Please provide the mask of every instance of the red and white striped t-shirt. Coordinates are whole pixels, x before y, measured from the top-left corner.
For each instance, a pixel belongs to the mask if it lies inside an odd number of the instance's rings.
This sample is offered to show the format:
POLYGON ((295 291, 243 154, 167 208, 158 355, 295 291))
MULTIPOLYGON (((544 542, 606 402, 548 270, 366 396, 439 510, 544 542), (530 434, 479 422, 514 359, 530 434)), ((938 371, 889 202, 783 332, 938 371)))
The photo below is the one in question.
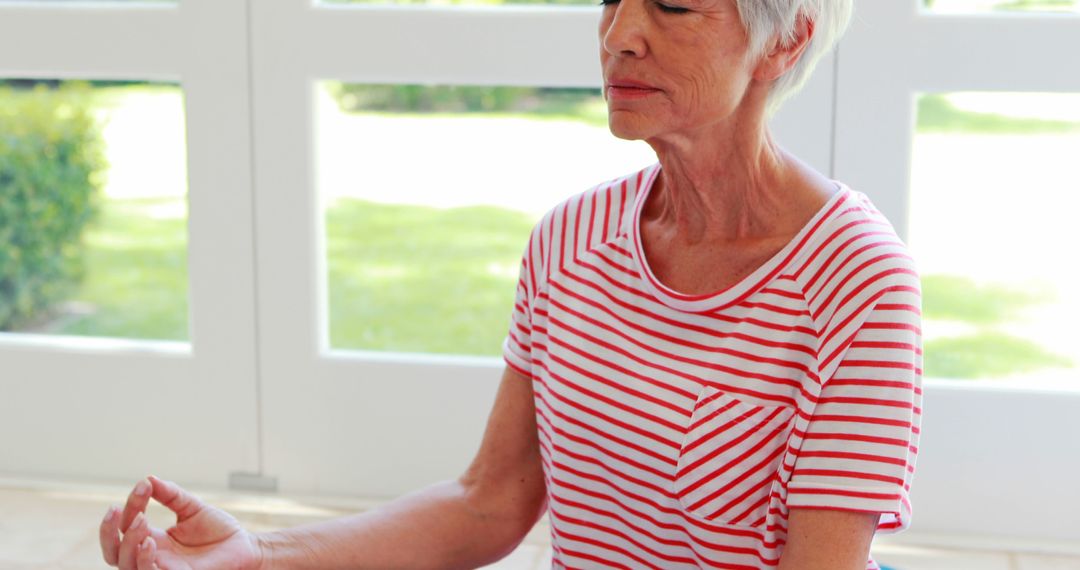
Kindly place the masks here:
POLYGON ((508 365, 532 380, 551 524, 555 568, 710 568, 753 569, 777 567, 785 541, 789 507, 807 507, 880 512, 878 532, 897 532, 910 525, 911 509, 908 497, 918 446, 921 407, 920 289, 911 257, 891 226, 862 193, 842 187, 784 249, 740 283, 713 295, 685 296, 659 283, 643 260, 639 230, 640 209, 661 167, 656 165, 570 198, 547 214, 534 230, 524 256, 511 328, 503 350, 508 365))

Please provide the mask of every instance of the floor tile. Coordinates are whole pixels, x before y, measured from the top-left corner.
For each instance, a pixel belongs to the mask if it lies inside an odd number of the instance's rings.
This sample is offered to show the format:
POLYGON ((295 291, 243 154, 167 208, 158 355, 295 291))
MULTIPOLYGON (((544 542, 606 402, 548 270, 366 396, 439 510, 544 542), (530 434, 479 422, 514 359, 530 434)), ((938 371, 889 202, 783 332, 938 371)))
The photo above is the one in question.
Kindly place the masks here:
POLYGON ((53 564, 60 561, 96 527, 105 511, 104 507, 52 497, 48 495, 0 490, 0 568, 23 568, 53 564))
MULTIPOLYGON (((101 558, 96 529, 109 504, 123 504, 127 490, 92 489, 87 487, 69 491, 53 491, 38 489, 11 489, 0 487, 0 570, 103 570, 107 568, 101 558)), ((1074 557, 921 547, 882 541, 874 543, 873 554, 880 564, 898 570, 1080 570, 1080 556, 1074 557)), ((247 529, 256 532, 279 529, 338 517, 370 507, 370 500, 366 505, 328 502, 324 499, 290 499, 274 496, 243 496, 226 493, 201 493, 200 498, 233 514, 247 529)), ((498 563, 487 566, 483 570, 550 570, 551 564, 550 526, 544 517, 530 532, 516 550, 498 563)), ((174 515, 159 505, 153 503, 148 513, 152 525, 163 528, 171 526, 175 520, 174 515)))
POLYGON ((1076 557, 1070 557, 1050 556, 1030 554, 1018 554, 1014 556, 1016 563, 1016 570, 1080 570, 1080 556, 1076 557))

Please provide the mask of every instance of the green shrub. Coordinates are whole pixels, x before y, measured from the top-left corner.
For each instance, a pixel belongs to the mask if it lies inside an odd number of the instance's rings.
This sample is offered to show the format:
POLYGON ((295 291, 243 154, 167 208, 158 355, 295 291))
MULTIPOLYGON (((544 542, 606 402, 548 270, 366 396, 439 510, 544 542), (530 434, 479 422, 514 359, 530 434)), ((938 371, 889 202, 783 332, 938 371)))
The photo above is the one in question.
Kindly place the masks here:
POLYGON ((546 87, 385 85, 355 84, 328 81, 327 91, 342 112, 351 113, 362 112, 418 114, 464 114, 477 113, 511 115, 527 115, 531 118, 547 118, 580 121, 594 126, 607 127, 607 108, 599 88, 554 88, 546 87))
POLYGON ((41 84, 31 91, 17 92, 7 87, 0 87, 0 249, 0 330, 9 330, 29 320, 69 294, 82 276, 83 230, 94 214, 96 197, 102 184, 106 163, 102 135, 89 106, 89 86, 72 82, 52 90, 41 84))
POLYGON ((410 85, 382 85, 348 84, 334 82, 330 84, 329 90, 343 111, 426 112, 459 113, 505 111, 519 111, 523 105, 528 105, 528 99, 534 98, 539 89, 516 87, 438 86, 410 85))

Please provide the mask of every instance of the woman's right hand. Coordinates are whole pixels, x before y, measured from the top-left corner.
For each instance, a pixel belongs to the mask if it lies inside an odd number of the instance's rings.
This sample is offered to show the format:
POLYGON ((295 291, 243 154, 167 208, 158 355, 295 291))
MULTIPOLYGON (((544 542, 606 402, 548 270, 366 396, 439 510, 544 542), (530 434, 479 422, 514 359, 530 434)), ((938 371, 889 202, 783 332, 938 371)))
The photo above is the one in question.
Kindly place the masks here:
POLYGON ((207 505, 174 483, 151 476, 139 482, 130 495, 122 512, 118 507, 110 507, 100 527, 100 541, 105 562, 122 570, 189 570, 218 569, 259 570, 262 563, 262 549, 256 536, 242 528, 236 519, 222 510, 207 505), (150 528, 144 511, 152 497, 177 515, 177 523, 167 530, 150 528))

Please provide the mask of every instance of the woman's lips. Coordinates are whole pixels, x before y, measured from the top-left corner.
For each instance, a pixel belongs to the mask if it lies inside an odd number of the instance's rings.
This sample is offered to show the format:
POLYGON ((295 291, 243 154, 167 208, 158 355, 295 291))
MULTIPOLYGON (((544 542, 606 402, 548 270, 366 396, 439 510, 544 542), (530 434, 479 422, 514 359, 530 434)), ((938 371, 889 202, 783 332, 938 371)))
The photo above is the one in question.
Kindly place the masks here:
POLYGON ((624 100, 633 100, 646 98, 659 92, 661 90, 639 84, 626 82, 627 83, 612 83, 608 85, 607 91, 609 100, 621 99, 624 100))

